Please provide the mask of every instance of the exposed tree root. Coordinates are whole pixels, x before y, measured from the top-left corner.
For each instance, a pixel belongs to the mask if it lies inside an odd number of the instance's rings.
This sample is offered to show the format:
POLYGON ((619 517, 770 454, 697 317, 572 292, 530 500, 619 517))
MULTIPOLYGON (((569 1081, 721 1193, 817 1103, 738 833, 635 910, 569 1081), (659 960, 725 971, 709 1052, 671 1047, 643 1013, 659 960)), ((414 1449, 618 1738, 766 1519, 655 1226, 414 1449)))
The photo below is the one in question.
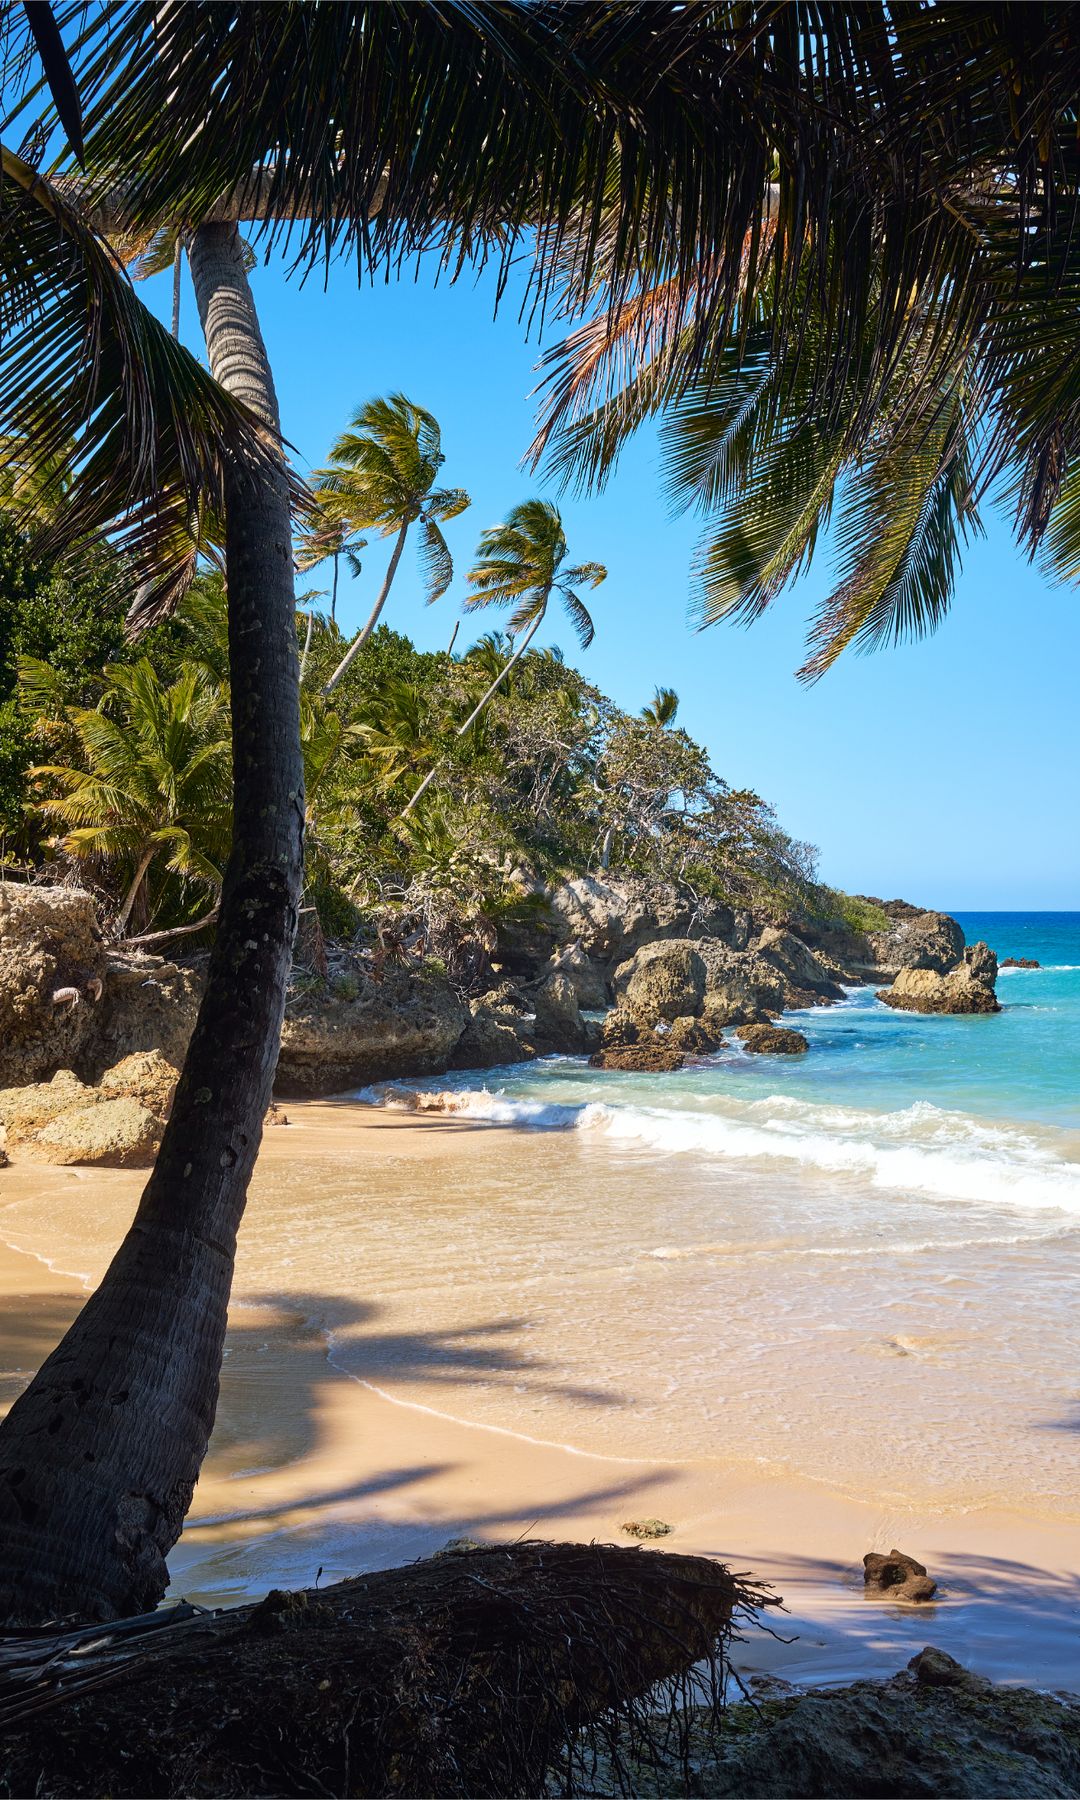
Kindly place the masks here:
POLYGON ((707 1559, 596 1545, 525 1543, 445 1555, 412 1566, 360 1577, 321 1591, 272 1594, 258 1604, 211 1615, 181 1609, 147 1629, 12 1636, 0 1645, 0 1794, 44 1796, 371 1795, 512 1796, 589 1790, 589 1766, 598 1748, 608 1769, 647 1755, 660 1718, 679 1719, 679 1701, 722 1700, 725 1648, 741 1622, 773 1598, 707 1559))

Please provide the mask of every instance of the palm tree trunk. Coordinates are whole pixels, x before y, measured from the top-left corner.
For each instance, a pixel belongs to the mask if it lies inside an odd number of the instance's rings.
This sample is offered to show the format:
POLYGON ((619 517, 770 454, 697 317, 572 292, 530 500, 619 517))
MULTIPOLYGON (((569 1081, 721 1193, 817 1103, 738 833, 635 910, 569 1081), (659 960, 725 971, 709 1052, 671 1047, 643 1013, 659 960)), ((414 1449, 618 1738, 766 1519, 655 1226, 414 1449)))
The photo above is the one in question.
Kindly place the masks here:
POLYGON ((370 637, 386 602, 396 573, 409 527, 409 520, 401 524, 379 596, 367 621, 350 646, 344 657, 330 677, 322 690, 324 696, 329 695, 340 682, 360 650, 370 637))
MULTIPOLYGON (((546 609, 546 602, 512 655, 491 684, 469 717, 454 735, 460 739, 475 722, 500 686, 523 655, 542 622, 546 609)), ((403 818, 408 815, 441 768, 441 762, 436 762, 415 791, 399 816, 403 818)))
POLYGON ((333 571, 330 618, 332 623, 336 623, 336 605, 338 590, 340 550, 333 555, 333 571))
MULTIPOLYGON (((97 1618, 136 1613, 157 1604, 168 1582, 164 1558, 180 1533, 214 1421, 236 1238, 272 1086, 301 885, 304 804, 288 488, 283 462, 267 476, 236 466, 227 476, 226 547, 234 750, 234 835, 207 986, 160 1152, 131 1228, 97 1291, 0 1427, 0 1617, 33 1621, 72 1614, 97 1618)), ((188 251, 213 373, 277 429, 277 402, 234 224, 201 226, 188 251)))
POLYGON ((180 328, 182 273, 183 239, 182 234, 178 229, 174 254, 172 300, 171 335, 175 341, 179 341, 180 328))
POLYGON ((154 855, 154 847, 150 846, 143 854, 139 861, 136 872, 117 917, 116 923, 121 932, 125 930, 146 874, 154 855))

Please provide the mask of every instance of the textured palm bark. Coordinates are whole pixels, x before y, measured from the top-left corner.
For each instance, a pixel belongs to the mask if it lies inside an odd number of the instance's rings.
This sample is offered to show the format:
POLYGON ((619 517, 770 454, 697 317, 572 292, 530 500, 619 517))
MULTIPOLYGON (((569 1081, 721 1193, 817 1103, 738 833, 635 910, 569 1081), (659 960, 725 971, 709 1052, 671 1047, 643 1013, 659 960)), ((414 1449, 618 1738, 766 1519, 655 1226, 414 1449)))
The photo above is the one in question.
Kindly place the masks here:
MULTIPOLYGON (((213 1427, 237 1233, 275 1071, 302 874, 304 800, 288 490, 283 466, 268 479, 238 467, 230 474, 226 539, 234 749, 235 829, 206 991, 162 1145, 133 1224, 97 1291, 0 1427, 0 1618, 26 1621, 72 1615, 103 1619, 151 1608, 167 1588, 166 1554, 179 1536, 213 1427)), ((276 396, 234 225, 212 225, 195 232, 189 254, 213 374, 277 429, 276 396)))

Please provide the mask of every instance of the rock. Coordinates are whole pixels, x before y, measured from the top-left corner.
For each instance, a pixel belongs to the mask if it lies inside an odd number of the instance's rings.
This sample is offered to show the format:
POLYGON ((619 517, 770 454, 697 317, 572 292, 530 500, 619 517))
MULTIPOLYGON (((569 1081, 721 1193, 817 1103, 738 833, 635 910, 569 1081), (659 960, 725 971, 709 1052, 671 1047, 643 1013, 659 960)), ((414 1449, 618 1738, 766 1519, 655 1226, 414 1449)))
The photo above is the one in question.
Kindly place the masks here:
MULTIPOLYGON (((791 931, 771 925, 761 932, 750 946, 755 954, 776 968, 789 984, 794 993, 806 996, 809 1004, 841 1000, 845 992, 834 974, 814 952, 791 931)), ((788 995, 788 1005, 792 1004, 792 995, 788 995)))
POLYGON ((87 1048, 84 1071, 95 1080, 130 1056, 156 1052, 177 1070, 182 1066, 194 1026, 203 989, 202 968, 173 964, 159 957, 114 950, 108 958, 103 997, 93 1037, 87 1048))
POLYGON ((584 1046, 585 1032, 574 985, 566 974, 557 972, 548 976, 534 991, 535 1017, 534 1033, 537 1049, 574 1054, 584 1046))
POLYGON ((946 1652, 932 1646, 927 1646, 910 1660, 907 1666, 919 1686, 960 1688, 970 1691, 984 1691, 991 1685, 987 1680, 965 1669, 959 1662, 946 1652))
MULTIPOLYGON (((876 967, 896 973, 902 970, 927 970, 943 974, 957 965, 963 957, 965 945, 964 933, 956 920, 941 912, 904 912, 886 932, 870 934, 868 939, 876 967)), ((883 910, 901 904, 893 902, 883 910)))
POLYGON ((789 982, 778 966, 750 950, 740 952, 719 941, 707 939, 696 946, 706 968, 706 993, 701 1015, 714 1031, 727 1024, 735 1025, 754 1021, 769 1013, 782 1011, 789 1002, 789 982))
POLYGON ((161 1140, 162 1123, 138 1101, 128 1098, 99 1100, 89 1107, 62 1112, 40 1131, 29 1147, 35 1159, 61 1165, 87 1164, 114 1167, 144 1167, 152 1164, 161 1140))
POLYGON ((611 1071, 650 1073, 663 1073, 676 1071, 685 1065, 684 1053, 668 1046, 664 1040, 657 1039, 649 1042, 600 1049, 589 1057, 590 1066, 611 1071))
POLYGON ((624 961, 645 944, 668 938, 727 937, 734 925, 734 914, 725 904, 701 900, 673 884, 643 879, 588 876, 563 881, 547 893, 547 909, 560 942, 576 942, 587 955, 602 962, 624 961))
POLYGON ((458 1069, 485 1069, 529 1060, 534 1052, 520 1027, 510 1022, 512 1015, 490 1011, 483 1003, 474 1003, 469 1020, 455 1047, 449 1066, 458 1069))
POLYGON ((681 1016, 672 1021, 670 1029, 664 1036, 664 1042, 669 1048, 692 1055, 709 1055, 719 1049, 723 1041, 721 1032, 712 1029, 701 1020, 688 1016, 681 1016))
POLYGON ((547 971, 566 975, 573 984, 579 1008, 589 1010, 606 1010, 610 999, 610 988, 606 965, 587 954, 580 943, 573 943, 556 950, 551 959, 547 971))
POLYGON ((659 1518, 648 1518, 641 1520, 633 1520, 622 1523, 620 1530, 641 1541, 655 1540, 671 1534, 674 1527, 659 1518))
POLYGON ((359 965, 354 980, 334 991, 326 988, 292 997, 287 1005, 276 1084, 281 1094, 328 1095, 398 1075, 443 1072, 447 1067, 470 1018, 469 1010, 443 977, 429 972, 412 973, 400 968, 387 968, 378 981, 367 965, 359 965))
POLYGON ((628 1011, 648 1025, 686 1015, 694 1015, 700 1010, 706 991, 706 966, 695 945, 685 939, 649 943, 615 970, 613 987, 619 1007, 628 1011))
POLYGON ((868 1590, 884 1594, 891 1600, 908 1600, 921 1602, 931 1599, 936 1591, 936 1583, 928 1577, 926 1567, 907 1554, 893 1548, 887 1555, 871 1552, 864 1555, 864 1586, 868 1590))
POLYGON ((0 1090, 0 1123, 5 1127, 6 1143, 9 1149, 32 1143, 45 1128, 65 1113, 86 1108, 96 1103, 96 1091, 79 1080, 72 1071, 64 1069, 57 1072, 50 1082, 0 1090))
POLYGON ((1080 1794, 1080 1706, 1073 1700, 1021 1688, 992 1686, 961 1670, 968 1680, 936 1683, 907 1670, 885 1682, 861 1682, 845 1688, 764 1700, 757 1710, 748 1705, 729 1707, 719 1739, 708 1742, 708 1716, 701 1714, 701 1753, 693 1759, 692 1787, 680 1779, 677 1767, 655 1772, 652 1787, 634 1786, 635 1793, 697 1794, 771 1800, 862 1800, 871 1795, 887 1800, 943 1796, 1037 1800, 1080 1794))
POLYGON ((0 1145, 0 1168, 7 1167, 9 1164, 9 1159, 4 1148, 0 1145))
POLYGON ((79 1065, 84 1050, 95 1033, 106 958, 92 895, 77 889, 4 883, 0 884, 0 1087, 13 1087, 43 1080, 59 1069, 79 1065))
POLYGON ((738 1027, 735 1034, 745 1045, 748 1051, 755 1054, 802 1055, 806 1053, 809 1046, 806 1038, 798 1031, 786 1028, 781 1028, 765 1023, 756 1023, 738 1027))
POLYGON ((280 1126, 288 1126, 290 1121, 287 1115, 281 1107, 275 1103, 271 1103, 266 1112, 263 1123, 265 1129, 280 1126))
POLYGON ((891 987, 878 992, 878 998, 888 1005, 898 1009, 935 1014, 982 1014, 995 1013, 1001 1010, 995 991, 997 968, 996 956, 983 942, 965 948, 960 964, 943 975, 928 969, 901 969, 891 987))
POLYGON ((158 1052, 153 1050, 129 1055, 103 1074, 97 1090, 103 1098, 132 1098, 138 1101, 159 1120, 165 1121, 170 1113, 180 1072, 158 1052))
POLYGON ((1038 960, 1026 958, 1018 958, 1009 956, 999 961, 999 968, 1017 968, 1029 970, 1035 970, 1040 969, 1042 965, 1038 960))

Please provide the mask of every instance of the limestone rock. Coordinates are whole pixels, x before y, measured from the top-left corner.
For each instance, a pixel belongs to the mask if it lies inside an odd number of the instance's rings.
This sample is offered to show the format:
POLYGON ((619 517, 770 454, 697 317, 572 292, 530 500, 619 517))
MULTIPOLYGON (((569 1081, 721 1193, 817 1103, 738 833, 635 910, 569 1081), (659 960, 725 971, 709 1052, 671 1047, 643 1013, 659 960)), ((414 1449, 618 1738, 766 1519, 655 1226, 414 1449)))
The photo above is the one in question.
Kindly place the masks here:
POLYGON ((683 1053, 669 1046, 664 1039, 657 1038, 650 1042, 602 1048, 590 1057, 590 1065, 604 1070, 640 1073, 664 1073, 676 1071, 684 1066, 685 1058, 683 1053))
POLYGON ((655 1517, 651 1517, 640 1520, 624 1521, 619 1529, 640 1541, 650 1541, 671 1535, 673 1528, 668 1522, 655 1517))
POLYGON ((956 966, 962 959, 965 945, 964 934, 956 920, 943 913, 929 911, 918 913, 908 913, 895 919, 887 932, 870 934, 869 939, 874 962, 881 970, 927 970, 942 974, 956 966))
POLYGON ((477 1003, 472 1008, 471 1015, 456 1045, 450 1061, 450 1067, 462 1069, 485 1069, 528 1060, 534 1053, 519 1022, 511 1022, 513 1015, 490 1010, 485 1005, 477 1003))
POLYGON ((756 1023, 739 1027, 734 1034, 745 1044, 746 1050, 755 1054, 802 1055, 808 1051, 808 1040, 798 1031, 765 1023, 756 1023))
POLYGON ((574 985, 566 974, 557 972, 548 976, 534 991, 535 1019, 534 1031, 537 1049, 573 1054, 581 1049, 585 1041, 585 1030, 574 985))
POLYGON ((706 939, 696 946, 706 966, 706 992, 702 1015, 714 1030, 722 1025, 748 1023, 770 1013, 782 1011, 789 1002, 788 979, 775 964, 751 950, 739 952, 716 940, 706 939))
POLYGON ((578 942, 587 954, 602 961, 626 960, 641 946, 660 939, 705 936, 725 937, 734 927, 734 914, 722 903, 698 901, 689 891, 671 884, 648 879, 587 876, 564 881, 549 892, 547 904, 561 942, 578 942))
POLYGON ((1018 958, 1010 956, 1000 960, 998 968, 1016 968, 1028 970, 1039 970, 1042 965, 1038 960, 1027 958, 1018 958))
POLYGON ((863 1559, 865 1589, 886 1595, 891 1600, 924 1602, 933 1598, 937 1584, 928 1576, 926 1567, 909 1555, 894 1548, 887 1555, 873 1552, 866 1554, 863 1559))
POLYGON ((902 968, 891 987, 879 991, 878 998, 893 1008, 923 1013, 946 1014, 982 1014, 995 1013, 1001 1010, 995 991, 997 960, 993 951, 981 942, 964 949, 961 963, 943 975, 929 969, 902 968))
POLYGON ((156 1052, 177 1070, 182 1066, 196 1019, 203 988, 202 968, 168 962, 160 957, 117 950, 109 954, 103 996, 94 1033, 84 1060, 92 1078, 101 1079, 105 1072, 131 1056, 156 1052))
POLYGON ((707 977, 706 966, 694 943, 678 939, 647 944, 615 970, 613 986, 619 1007, 630 1012, 648 1025, 685 1015, 695 1015, 700 1009, 705 996, 707 977))
POLYGON ((285 1095, 328 1095, 396 1076, 445 1071, 470 1017, 468 1007, 439 975, 388 967, 379 979, 362 965, 345 992, 325 989, 292 997, 287 1005, 277 1077, 277 1089, 285 1095))
POLYGON ((129 1098, 105 1099, 84 1108, 62 1112, 39 1132, 29 1147, 35 1159, 62 1165, 87 1164, 114 1167, 144 1167, 152 1164, 161 1140, 162 1126, 159 1120, 137 1101, 129 1098))
POLYGON ((0 884, 0 1086, 15 1086, 40 1081, 62 1067, 77 1065, 96 1028, 98 1005, 105 973, 105 946, 99 930, 93 896, 78 889, 5 883, 0 884))
POLYGON ((5 1128, 7 1147, 11 1149, 32 1143, 44 1129, 63 1114, 96 1105, 97 1097, 95 1090, 81 1082, 71 1070, 58 1070, 51 1081, 0 1090, 0 1122, 5 1128))
POLYGON ((776 968, 794 991, 788 995, 788 1004, 797 1003, 794 995, 806 995, 808 1004, 841 1000, 844 991, 833 973, 815 952, 790 931, 779 927, 771 926, 763 930, 753 942, 751 948, 755 954, 776 968))
POLYGON ((160 1120, 165 1121, 170 1113, 180 1072, 156 1050, 132 1053, 103 1074, 97 1090, 103 1098, 131 1098, 137 1100, 160 1120))
POLYGON ((573 985, 579 1008, 590 1010, 603 1010, 609 1005, 610 991, 606 965, 588 954, 579 943, 572 943, 555 951, 547 968, 548 972, 565 975, 573 985))
POLYGON ((674 1019, 663 1040, 669 1048, 691 1055, 710 1055, 720 1048, 723 1040, 720 1032, 699 1019, 684 1015, 674 1019))

